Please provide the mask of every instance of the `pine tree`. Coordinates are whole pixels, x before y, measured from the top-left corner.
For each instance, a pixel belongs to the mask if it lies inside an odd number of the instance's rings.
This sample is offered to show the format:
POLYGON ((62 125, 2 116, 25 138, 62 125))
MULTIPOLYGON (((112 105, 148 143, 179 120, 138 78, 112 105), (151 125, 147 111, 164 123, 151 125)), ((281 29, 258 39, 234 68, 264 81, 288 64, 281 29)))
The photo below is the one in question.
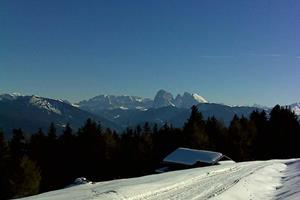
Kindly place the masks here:
POLYGON ((158 132, 158 126, 156 122, 153 126, 152 130, 153 134, 157 134, 158 132))
POLYGON ((150 127, 148 122, 146 122, 143 127, 143 131, 141 135, 139 136, 138 147, 138 154, 139 160, 141 164, 141 174, 146 174, 150 172, 151 172, 152 168, 153 156, 154 158, 153 151, 153 134, 151 131, 151 127, 150 127))
POLYGON ((13 197, 15 198, 27 196, 36 194, 39 192, 39 188, 41 179, 40 171, 35 162, 34 162, 27 157, 29 156, 24 155, 21 159, 18 167, 16 168, 12 177, 10 180, 11 189, 13 193, 13 197))
POLYGON ((137 125, 135 131, 135 132, 137 135, 141 134, 142 130, 141 126, 139 125, 137 125))
POLYGON ((296 147, 300 138, 300 132, 299 123, 297 117, 289 108, 285 107, 281 107, 277 104, 272 110, 270 114, 270 130, 272 133, 271 140, 273 141, 270 149, 273 154, 272 158, 285 158, 296 157, 300 156, 300 154, 296 147))
POLYGON ((245 117, 241 117, 240 121, 241 129, 241 146, 242 152, 241 150, 242 155, 240 156, 244 159, 242 160, 253 160, 255 157, 254 152, 255 154, 255 144, 254 146, 255 139, 257 136, 257 130, 255 124, 247 118, 245 117))
POLYGON ((254 151, 255 159, 266 159, 271 158, 270 154, 270 150, 266 150, 266 145, 271 143, 270 142, 271 134, 269 130, 269 121, 268 123, 267 115, 265 111, 260 112, 258 111, 253 111, 250 116, 250 123, 253 123, 256 129, 256 134, 253 141, 253 147, 254 151))
POLYGON ((237 161, 238 161, 242 160, 241 155, 244 154, 240 151, 242 151, 242 130, 240 122, 240 118, 236 115, 235 114, 230 124, 226 137, 226 146, 227 148, 225 153, 230 157, 237 161))
POLYGON ((185 145, 192 148, 201 149, 205 149, 209 148, 209 139, 207 134, 205 130, 205 122, 202 115, 198 110, 197 106, 193 105, 191 109, 191 114, 188 120, 185 124, 183 129, 185 140, 185 145))
POLYGON ((73 133, 73 131, 68 122, 67 124, 63 131, 62 135, 59 136, 58 141, 58 151, 57 158, 59 161, 60 165, 60 169, 57 173, 57 177, 56 178, 59 182, 60 187, 63 187, 72 183, 76 177, 77 166, 78 160, 76 144, 76 137, 73 133))
POLYGON ((9 186, 9 167, 10 155, 8 145, 4 137, 4 134, 0 128, 0 199, 7 199, 10 197, 11 193, 9 186))
POLYGON ((82 176, 87 176, 87 178, 94 178, 94 180, 103 180, 103 173, 100 171, 105 169, 103 164, 105 156, 105 145, 104 143, 102 129, 99 129, 98 125, 94 120, 88 119, 82 128, 80 128, 78 132, 77 143, 77 150, 78 156, 81 162, 77 164, 80 171, 78 173, 82 176))
POLYGON ((206 131, 209 137, 210 148, 215 151, 224 152, 225 148, 224 145, 226 130, 225 126, 220 122, 213 116, 213 117, 208 118, 206 122, 206 131))
POLYGON ((119 158, 120 148, 120 143, 118 135, 114 132, 113 132, 109 129, 107 129, 103 134, 104 156, 103 160, 104 160, 102 164, 104 167, 105 174, 105 178, 108 179, 118 177, 118 171, 120 164, 119 166, 120 160, 119 162, 120 156, 119 158))
POLYGON ((75 135, 73 135, 73 131, 72 128, 71 128, 69 123, 67 123, 67 124, 64 130, 63 129, 63 133, 60 137, 61 142, 63 145, 67 145, 68 147, 69 143, 71 143, 74 139, 75 135))
POLYGON ((151 132, 151 128, 149 124, 149 122, 145 122, 143 128, 143 133, 150 133, 151 132))
POLYGON ((48 130, 48 139, 52 141, 56 140, 57 139, 56 128, 53 122, 51 122, 51 123, 48 130))
POLYGON ((44 159, 45 159, 45 148, 47 147, 46 144, 47 137, 46 136, 42 130, 43 129, 39 128, 37 133, 31 135, 29 143, 29 153, 30 157, 31 157, 38 161, 39 164, 42 164, 44 159))
POLYGON ((19 162, 20 159, 25 155, 26 151, 26 143, 24 134, 22 130, 22 129, 18 128, 20 129, 13 129, 13 134, 12 138, 9 143, 9 147, 10 149, 13 162, 19 162))

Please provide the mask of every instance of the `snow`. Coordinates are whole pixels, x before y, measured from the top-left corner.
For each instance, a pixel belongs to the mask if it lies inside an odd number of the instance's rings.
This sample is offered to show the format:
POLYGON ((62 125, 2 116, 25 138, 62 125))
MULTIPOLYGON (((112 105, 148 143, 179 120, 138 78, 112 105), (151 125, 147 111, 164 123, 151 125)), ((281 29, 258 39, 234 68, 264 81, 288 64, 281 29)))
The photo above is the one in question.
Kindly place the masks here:
POLYGON ((287 168, 283 173, 282 180, 282 184, 278 189, 277 187, 276 198, 278 199, 282 199, 299 200, 300 198, 300 186, 299 188, 300 182, 300 162, 296 160, 294 161, 292 161, 287 163, 286 162, 287 168))
POLYGON ((199 161, 205 163, 213 163, 222 157, 222 154, 217 152, 208 151, 191 149, 185 148, 179 148, 177 149, 166 157, 166 158, 162 161, 172 163, 176 163, 188 165, 193 165, 197 163, 199 161))
POLYGON ((46 100, 40 97, 36 96, 32 96, 30 100, 29 99, 29 103, 39 108, 39 109, 43 109, 49 112, 52 112, 60 115, 62 114, 60 110, 56 108, 50 103, 46 100))
POLYGON ((213 200, 223 199, 227 200, 242 199, 300 199, 299 183, 300 175, 300 160, 272 160, 268 161, 256 161, 197 168, 171 172, 156 175, 152 175, 136 178, 116 180, 91 184, 86 184, 63 189, 42 194, 26 198, 23 200, 58 200, 71 199, 75 200, 92 199, 96 200, 113 199, 139 200, 146 199, 150 200, 163 199, 180 199, 184 200, 199 199, 215 199, 213 200))
POLYGON ((168 104, 173 107, 176 107, 174 103, 169 100, 168 99, 168 104))
POLYGON ((201 96, 197 94, 192 94, 192 95, 196 101, 198 101, 200 103, 208 103, 208 101, 201 96))
POLYGON ((112 118, 116 119, 120 117, 120 115, 116 115, 112 118))
POLYGON ((143 98, 137 97, 134 99, 138 102, 143 102, 143 98))
POLYGON ((133 109, 138 106, 145 107, 150 107, 148 106, 152 103, 149 103, 149 99, 136 96, 120 95, 121 96, 115 95, 98 95, 88 100, 84 100, 78 103, 79 106, 83 108, 88 109, 88 111, 94 111, 110 109, 120 109, 124 110, 133 109))
POLYGON ((136 106, 138 107, 134 107, 138 110, 143 111, 147 111, 148 109, 144 107, 140 106, 136 106))
POLYGON ((81 107, 77 104, 70 104, 74 107, 78 108, 81 107))
POLYGON ((11 94, 0 94, 0 101, 5 100, 16 100, 17 98, 23 96, 21 94, 17 93, 13 93, 11 94))
POLYGON ((248 199, 270 199, 274 198, 276 190, 281 184, 280 180, 281 173, 286 167, 286 165, 281 163, 274 163, 267 167, 263 167, 255 172, 251 174, 247 177, 239 179, 237 179, 238 183, 234 185, 220 195, 212 199, 216 200, 221 200, 248 199))
POLYGON ((20 94, 22 93, 16 92, 14 92, 10 95, 17 97, 23 96, 25 95, 20 94))
POLYGON ((300 116, 300 103, 296 103, 289 105, 290 109, 298 116, 300 116))

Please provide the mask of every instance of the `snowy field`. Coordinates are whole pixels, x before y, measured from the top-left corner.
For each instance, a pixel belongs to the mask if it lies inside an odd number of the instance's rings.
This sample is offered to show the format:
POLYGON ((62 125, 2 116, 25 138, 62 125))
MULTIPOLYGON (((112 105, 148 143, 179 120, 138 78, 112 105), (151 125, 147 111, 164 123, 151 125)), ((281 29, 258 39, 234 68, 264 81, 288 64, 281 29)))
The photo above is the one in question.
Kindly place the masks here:
POLYGON ((64 200, 68 199, 77 200, 90 200, 88 199, 99 200, 106 199, 111 200, 115 199, 128 200, 140 200, 145 199, 149 200, 166 199, 181 199, 185 200, 202 199, 224 199, 228 200, 237 199, 296 199, 300 199, 300 159, 293 159, 291 160, 280 160, 262 161, 246 162, 233 164, 229 164, 178 171, 155 175, 151 175, 137 178, 116 180, 113 181, 101 182, 94 184, 86 184, 46 193, 22 199, 26 200, 64 200))

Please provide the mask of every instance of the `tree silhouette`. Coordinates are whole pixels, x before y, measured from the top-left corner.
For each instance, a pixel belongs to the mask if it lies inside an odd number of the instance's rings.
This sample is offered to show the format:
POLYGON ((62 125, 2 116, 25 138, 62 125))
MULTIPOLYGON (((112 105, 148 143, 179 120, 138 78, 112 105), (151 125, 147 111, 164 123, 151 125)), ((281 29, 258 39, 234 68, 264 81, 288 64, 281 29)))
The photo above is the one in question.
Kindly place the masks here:
POLYGON ((16 168, 15 169, 11 178, 10 181, 11 188, 13 195, 14 198, 22 197, 36 194, 39 192, 39 188, 41 179, 40 171, 36 164, 36 163, 31 160, 30 160, 28 156, 24 155, 21 159, 18 167, 16 168))
POLYGON ((205 130, 205 122, 202 115, 198 110, 197 106, 193 105, 191 109, 191 114, 189 118, 185 124, 183 128, 184 135, 185 139, 185 145, 192 148, 201 149, 205 149, 209 148, 209 139, 207 134, 205 130))
POLYGON ((0 199, 7 199, 9 198, 11 193, 10 189, 9 176, 10 171, 9 170, 9 163, 11 158, 10 155, 8 145, 4 137, 4 134, 2 130, 0 128, 0 199))

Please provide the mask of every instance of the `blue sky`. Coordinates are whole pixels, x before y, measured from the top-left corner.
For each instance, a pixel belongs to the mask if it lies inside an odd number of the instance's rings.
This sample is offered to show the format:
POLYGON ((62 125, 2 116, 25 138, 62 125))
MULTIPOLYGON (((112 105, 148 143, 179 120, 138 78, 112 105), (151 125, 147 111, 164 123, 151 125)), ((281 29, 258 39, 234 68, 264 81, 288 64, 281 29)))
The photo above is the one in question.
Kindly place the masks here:
POLYGON ((160 88, 168 90, 176 95, 185 91, 198 93, 212 102, 249 105, 256 103, 271 106, 275 104, 287 104, 300 101, 300 0, 274 0, 270 1, 260 0, 242 1, 225 0, 166 1, 156 0, 149 1, 139 0, 134 1, 96 0, 83 1, 71 0, 14 0, 0 0, 0 93, 17 92, 70 100, 74 102, 100 94, 124 94, 153 97, 160 88))

